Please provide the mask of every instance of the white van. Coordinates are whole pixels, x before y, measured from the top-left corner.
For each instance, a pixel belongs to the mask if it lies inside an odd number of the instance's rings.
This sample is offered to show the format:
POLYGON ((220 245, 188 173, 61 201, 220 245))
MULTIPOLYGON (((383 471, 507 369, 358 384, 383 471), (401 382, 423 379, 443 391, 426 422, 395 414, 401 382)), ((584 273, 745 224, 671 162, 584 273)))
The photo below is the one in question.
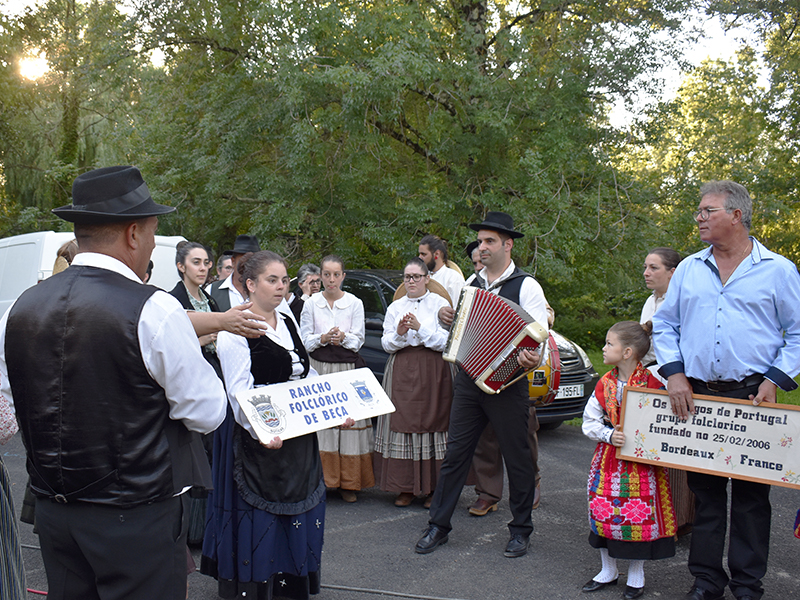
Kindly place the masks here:
MULTIPOLYGON (((10 305, 27 289, 51 275, 58 249, 65 243, 75 238, 73 233, 47 231, 26 234, 0 239, 0 315, 4 314, 10 305)), ((176 245, 185 239, 181 236, 161 236, 155 235, 156 246, 151 257, 154 267, 150 283, 167 291, 171 290, 178 281, 178 274, 175 264, 176 245)))

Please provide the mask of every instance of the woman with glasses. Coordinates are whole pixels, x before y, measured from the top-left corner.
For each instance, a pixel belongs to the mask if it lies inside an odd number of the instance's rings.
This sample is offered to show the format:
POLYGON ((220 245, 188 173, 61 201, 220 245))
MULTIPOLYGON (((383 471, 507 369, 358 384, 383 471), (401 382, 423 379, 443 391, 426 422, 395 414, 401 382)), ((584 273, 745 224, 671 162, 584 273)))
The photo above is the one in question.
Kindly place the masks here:
POLYGON ((379 417, 376 440, 375 470, 381 490, 398 493, 394 504, 407 507, 418 496, 425 496, 424 507, 429 507, 445 452, 452 394, 451 366, 444 362, 441 355, 448 337, 448 331, 441 326, 437 317, 439 309, 450 304, 445 298, 428 290, 441 285, 431 280, 427 266, 418 258, 412 258, 403 270, 406 295, 394 301, 387 309, 381 345, 390 356, 382 383, 397 410, 393 413, 379 417))
MULTIPOLYGON (((301 339, 311 358, 311 365, 320 375, 339 372, 367 366, 358 352, 365 340, 365 324, 363 303, 359 298, 340 289, 345 277, 344 265, 341 258, 331 255, 322 259, 321 266, 321 277, 324 287, 323 293, 315 293, 304 303, 300 319, 301 339)), ((371 419, 358 420, 353 427, 348 429, 333 428, 317 432, 326 487, 339 489, 344 502, 353 502, 357 500, 356 492, 375 485, 372 464, 373 437, 371 419)))

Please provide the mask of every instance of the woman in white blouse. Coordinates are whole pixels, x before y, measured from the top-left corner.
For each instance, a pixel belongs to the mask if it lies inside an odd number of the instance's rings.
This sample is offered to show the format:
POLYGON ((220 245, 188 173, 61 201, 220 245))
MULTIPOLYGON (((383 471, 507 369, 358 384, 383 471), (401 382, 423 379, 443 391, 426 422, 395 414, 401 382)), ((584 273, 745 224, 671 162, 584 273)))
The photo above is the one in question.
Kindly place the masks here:
POLYGON ((425 496, 425 508, 429 507, 445 452, 452 394, 451 366, 443 361, 441 354, 446 344, 448 333, 440 324, 437 317, 439 309, 449 305, 448 301, 427 289, 431 282, 428 268, 422 260, 414 257, 404 268, 404 282, 407 294, 390 305, 385 316, 382 347, 391 354, 382 383, 396 408, 394 414, 379 416, 376 440, 375 468, 381 490, 398 493, 394 504, 407 507, 417 496, 425 496))
MULTIPOLYGON (((642 309, 640 320, 642 324, 652 320, 653 316, 658 310, 664 301, 672 275, 682 258, 678 252, 670 248, 660 247, 651 250, 645 258, 643 274, 646 286, 653 292, 648 298, 642 309)), ((669 468, 669 475, 676 520, 679 536, 691 531, 692 524, 695 514, 694 504, 695 498, 688 486, 685 471, 679 469, 669 468)), ((656 361, 655 350, 651 342, 651 347, 641 362, 646 367, 652 367, 651 371, 656 372, 656 361)))
MULTIPOLYGON (((344 265, 340 256, 328 255, 321 262, 321 275, 324 291, 312 295, 304 304, 300 319, 302 342, 310 355, 312 367, 322 374, 334 373, 366 366, 365 360, 357 353, 365 341, 365 324, 363 303, 359 298, 340 289, 345 277, 344 265)), ((342 498, 347 502, 357 501, 356 491, 375 486, 372 464, 373 433, 371 419, 357 421, 353 427, 348 429, 334 428, 317 432, 325 482, 328 488, 339 488, 342 498)))

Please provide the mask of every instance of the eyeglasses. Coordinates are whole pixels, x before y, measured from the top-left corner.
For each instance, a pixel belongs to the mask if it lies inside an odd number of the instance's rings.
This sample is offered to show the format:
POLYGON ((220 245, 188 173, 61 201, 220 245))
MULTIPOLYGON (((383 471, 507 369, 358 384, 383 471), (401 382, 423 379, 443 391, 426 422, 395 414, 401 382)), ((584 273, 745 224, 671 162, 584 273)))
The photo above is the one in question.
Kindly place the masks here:
POLYGON ((707 221, 710 217, 712 213, 717 211, 726 210, 723 206, 718 208, 704 208, 693 212, 693 217, 696 221, 699 215, 701 221, 707 221))
POLYGON ((405 282, 409 282, 413 280, 414 282, 418 282, 423 279, 426 275, 418 274, 406 274, 403 278, 405 282))

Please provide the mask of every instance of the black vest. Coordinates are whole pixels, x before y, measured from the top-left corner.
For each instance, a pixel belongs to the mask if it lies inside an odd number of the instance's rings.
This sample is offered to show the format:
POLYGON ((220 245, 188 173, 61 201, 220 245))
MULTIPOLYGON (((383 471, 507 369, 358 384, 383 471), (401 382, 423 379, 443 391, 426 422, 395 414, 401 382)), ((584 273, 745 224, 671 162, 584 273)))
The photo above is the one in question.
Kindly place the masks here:
MULTIPOLYGON (((515 269, 509 277, 501 284, 498 295, 511 301, 519 305, 521 287, 523 280, 527 277, 533 277, 515 265, 515 269)), ((471 284, 471 286, 486 289, 482 278, 478 275, 471 284)))
MULTIPOLYGON (((220 289, 220 285, 228 278, 216 281, 211 284, 211 289, 209 293, 210 297, 214 299, 220 312, 225 312, 231 308, 230 298, 228 289, 220 289)), ((229 277, 234 275, 233 273, 229 277)))
POLYGON ((32 489, 38 495, 62 501, 81 501, 129 506, 170 497, 192 483, 192 464, 189 450, 190 434, 182 423, 169 419, 169 407, 163 390, 147 372, 140 353, 137 328, 143 305, 158 288, 138 283, 109 270, 84 266, 73 266, 26 291, 16 302, 8 317, 5 347, 10 383, 27 453, 32 489))

